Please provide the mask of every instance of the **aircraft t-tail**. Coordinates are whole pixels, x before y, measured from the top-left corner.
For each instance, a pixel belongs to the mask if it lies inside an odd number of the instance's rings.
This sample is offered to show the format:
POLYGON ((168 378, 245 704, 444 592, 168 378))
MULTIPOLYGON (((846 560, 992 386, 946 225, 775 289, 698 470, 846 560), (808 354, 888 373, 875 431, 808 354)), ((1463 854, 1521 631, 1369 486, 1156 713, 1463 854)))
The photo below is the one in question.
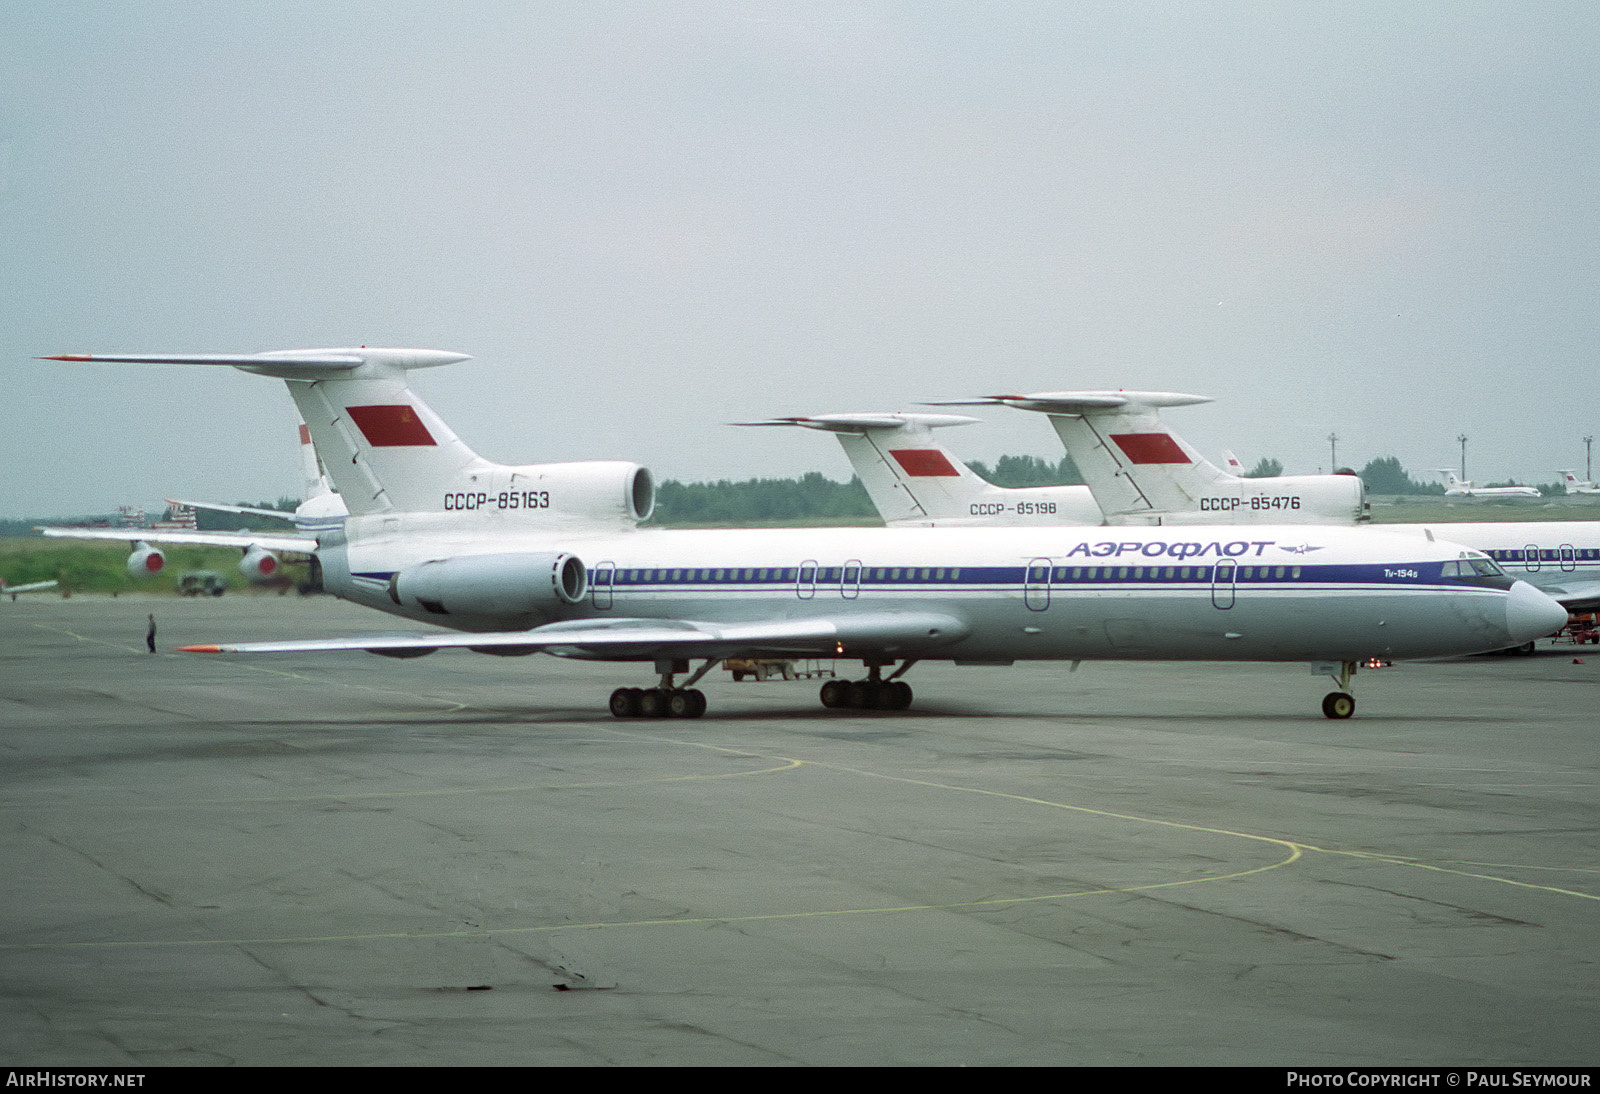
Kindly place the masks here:
POLYGON ((977 419, 959 415, 899 412, 834 414, 734 423, 743 426, 795 426, 833 433, 887 526, 1037 526, 1041 524, 1102 524, 1102 514, 1087 486, 1062 486, 1011 488, 993 486, 934 440, 932 429, 972 423, 977 419))
POLYGON ((1557 604, 1477 552, 1428 538, 1305 525, 1185 528, 849 528, 687 531, 639 527, 654 507, 653 479, 636 463, 594 462, 507 466, 486 461, 468 448, 406 384, 407 370, 464 360, 463 355, 425 350, 359 348, 232 355, 67 356, 64 360, 226 365, 285 380, 350 514, 343 530, 323 534, 317 551, 328 590, 357 603, 459 632, 224 644, 189 649, 244 653, 362 650, 407 658, 454 646, 503 656, 542 652, 573 658, 650 663, 661 676, 657 688, 614 690, 609 705, 614 716, 703 714, 706 698, 692 686, 719 660, 731 657, 829 656, 863 662, 866 679, 823 685, 824 705, 904 709, 913 698, 901 676, 921 659, 985 665, 1026 660, 1308 661, 1335 671, 1341 687, 1323 700, 1327 717, 1352 714, 1351 677, 1361 660, 1438 657, 1502 648, 1549 633, 1567 617, 1557 604), (705 659, 681 686, 674 679, 705 659))
POLYGON ((1210 402, 1205 396, 1168 392, 1122 391, 1071 391, 992 396, 935 405, 998 405, 1046 413, 1110 524, 1220 523, 1345 524, 1367 519, 1364 486, 1355 475, 1286 476, 1263 479, 1245 478, 1219 469, 1162 423, 1159 409, 1210 402))

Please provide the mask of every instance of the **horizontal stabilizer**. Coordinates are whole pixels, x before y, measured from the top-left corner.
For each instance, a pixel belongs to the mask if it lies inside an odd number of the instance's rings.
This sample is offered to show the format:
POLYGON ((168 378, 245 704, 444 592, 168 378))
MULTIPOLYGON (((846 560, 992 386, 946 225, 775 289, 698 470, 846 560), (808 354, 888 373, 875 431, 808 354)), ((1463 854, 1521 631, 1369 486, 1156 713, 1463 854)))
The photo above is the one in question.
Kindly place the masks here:
POLYGON ((65 354, 45 356, 39 359, 71 362, 203 365, 231 366, 250 372, 287 379, 311 380, 323 376, 338 376, 369 363, 400 370, 440 366, 470 359, 470 355, 438 350, 368 347, 275 351, 245 355, 223 354, 65 354))
POLYGON ((936 428, 976 423, 978 419, 959 414, 898 413, 848 413, 776 418, 759 421, 730 423, 739 426, 794 426, 838 433, 864 433, 876 430, 889 430, 910 427, 936 428))
POLYGON ((930 403, 926 405, 950 406, 1000 405, 1052 414, 1078 415, 1120 410, 1153 409, 1204 404, 1212 401, 1209 397, 1172 392, 1118 391, 1065 391, 1015 395, 992 395, 969 400, 930 403))

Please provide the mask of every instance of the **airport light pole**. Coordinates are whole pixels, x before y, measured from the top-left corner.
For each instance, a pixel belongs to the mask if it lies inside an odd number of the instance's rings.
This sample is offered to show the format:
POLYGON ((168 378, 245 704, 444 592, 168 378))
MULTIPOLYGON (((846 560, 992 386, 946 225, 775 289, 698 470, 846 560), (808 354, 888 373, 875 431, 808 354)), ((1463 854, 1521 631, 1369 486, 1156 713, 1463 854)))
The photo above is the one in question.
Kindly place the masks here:
POLYGON ((1461 478, 1463 482, 1467 481, 1466 466, 1466 444, 1469 438, 1464 434, 1458 435, 1458 440, 1461 446, 1461 478))
POLYGON ((1592 443, 1594 439, 1592 435, 1588 435, 1583 438, 1586 448, 1586 470, 1585 481, 1593 482, 1592 467, 1592 443))
POLYGON ((1337 473, 1338 464, 1337 461, 1337 442, 1338 438, 1336 433, 1330 433, 1328 439, 1330 443, 1330 473, 1337 473))

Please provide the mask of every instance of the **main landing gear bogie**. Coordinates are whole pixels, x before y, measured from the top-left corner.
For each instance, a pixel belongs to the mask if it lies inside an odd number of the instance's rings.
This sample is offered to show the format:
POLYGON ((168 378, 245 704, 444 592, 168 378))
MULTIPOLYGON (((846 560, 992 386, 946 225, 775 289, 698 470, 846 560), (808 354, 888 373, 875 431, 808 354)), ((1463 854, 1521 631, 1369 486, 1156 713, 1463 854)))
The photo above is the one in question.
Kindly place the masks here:
POLYGON ((718 662, 711 658, 681 686, 675 685, 674 676, 690 671, 688 661, 676 658, 660 658, 654 664, 660 676, 659 686, 652 688, 618 688, 611 694, 608 705, 610 713, 617 718, 647 717, 699 718, 707 711, 706 696, 693 686, 718 662))
POLYGON ((829 709, 852 709, 902 711, 909 708, 913 700, 912 688, 903 681, 894 680, 886 681, 868 679, 859 681, 830 680, 821 687, 820 696, 822 704, 829 709))
POLYGON ((707 710, 707 701, 703 692, 696 688, 618 688, 610 695, 609 708, 611 715, 620 718, 645 717, 699 718, 707 710))

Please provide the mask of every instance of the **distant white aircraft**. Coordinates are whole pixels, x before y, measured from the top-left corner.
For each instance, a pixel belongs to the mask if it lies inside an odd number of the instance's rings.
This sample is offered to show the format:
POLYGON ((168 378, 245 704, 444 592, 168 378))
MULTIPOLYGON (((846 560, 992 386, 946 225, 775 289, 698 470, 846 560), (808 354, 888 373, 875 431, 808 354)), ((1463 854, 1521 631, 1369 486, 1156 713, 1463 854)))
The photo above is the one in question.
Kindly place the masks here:
POLYGON ((1578 480, 1573 471, 1563 469, 1560 473, 1563 477, 1566 495, 1582 495, 1589 496, 1600 495, 1600 488, 1592 481, 1578 480))
POLYGON ((1103 524, 1103 517, 1087 486, 1001 487, 989 483, 933 438, 932 429, 972 423, 977 420, 960 414, 896 413, 848 413, 778 418, 734 424, 745 426, 795 426, 827 432, 835 435, 886 526, 1036 526, 1056 524, 1103 524))
POLYGON ((1460 479, 1453 469, 1430 469, 1446 477, 1447 483, 1444 496, 1448 499, 1487 500, 1539 500, 1542 496, 1537 488, 1529 486, 1475 487, 1472 481, 1460 479))
POLYGON ((0 578, 0 595, 9 595, 14 602, 19 594, 41 591, 57 587, 58 582, 54 580, 43 581, 19 585, 10 585, 0 578))
POLYGON ((352 516, 317 549, 328 590, 360 604, 458 632, 328 638, 191 647, 203 652, 278 653, 361 650, 408 658, 447 648, 653 664, 661 682, 653 689, 617 688, 608 702, 613 715, 700 715, 706 699, 691 686, 723 658, 801 655, 861 659, 867 679, 824 685, 824 705, 905 708, 912 696, 900 676, 921 659, 986 664, 1031 660, 1303 660, 1337 672, 1340 688, 1323 700, 1327 717, 1348 718, 1355 707, 1347 686, 1358 662, 1370 657, 1430 657, 1502 648, 1552 632, 1567 615, 1528 583, 1512 581, 1488 557, 1442 541, 1354 529, 1298 525, 1189 528, 851 528, 678 531, 638 527, 654 507, 653 479, 644 467, 619 461, 509 466, 480 458, 408 387, 407 371, 466 359, 439 351, 363 347, 239 355, 67 356, 62 360, 224 365, 285 380, 352 516), (692 658, 707 659, 682 687, 673 683, 692 658))
POLYGON ((293 511, 173 499, 167 499, 170 505, 287 520, 295 525, 296 533, 203 531, 196 529, 39 527, 46 537, 129 541, 133 548, 125 566, 134 578, 154 577, 165 569, 165 554, 156 544, 221 546, 238 548, 244 553, 237 567, 242 575, 255 584, 277 579, 281 569, 279 553, 301 554, 313 558, 318 535, 341 529, 348 513, 342 498, 330 487, 305 424, 299 426, 302 470, 306 499, 293 511))

